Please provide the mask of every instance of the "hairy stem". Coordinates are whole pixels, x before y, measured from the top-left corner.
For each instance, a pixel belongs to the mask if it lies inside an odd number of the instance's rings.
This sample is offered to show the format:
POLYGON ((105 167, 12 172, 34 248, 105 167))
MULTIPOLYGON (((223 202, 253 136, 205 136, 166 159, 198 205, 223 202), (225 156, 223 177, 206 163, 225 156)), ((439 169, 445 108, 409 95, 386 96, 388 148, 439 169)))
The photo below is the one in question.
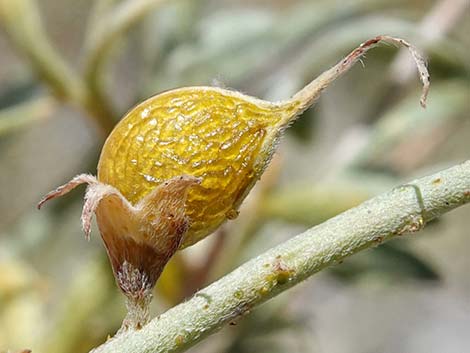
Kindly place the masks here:
POLYGON ((93 351, 93 353, 137 353, 180 352, 184 351, 237 317, 247 313, 256 306, 299 283, 320 270, 337 263, 343 259, 360 251, 377 245, 394 237, 422 229, 427 222, 449 211, 470 201, 470 160, 461 164, 427 177, 416 180, 376 197, 317 226, 264 253, 249 261, 221 279, 196 293, 191 299, 174 307, 153 320, 139 331, 129 331, 110 340, 93 351))

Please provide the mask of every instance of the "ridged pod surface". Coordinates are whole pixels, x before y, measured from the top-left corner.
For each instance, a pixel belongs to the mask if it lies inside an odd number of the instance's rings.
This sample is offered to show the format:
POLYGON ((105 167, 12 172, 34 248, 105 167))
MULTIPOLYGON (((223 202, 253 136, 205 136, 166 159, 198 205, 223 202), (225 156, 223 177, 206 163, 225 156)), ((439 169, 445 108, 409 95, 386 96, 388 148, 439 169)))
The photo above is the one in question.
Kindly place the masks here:
POLYGON ((255 99, 232 91, 211 87, 189 87, 166 92, 150 98, 134 108, 120 121, 108 138, 102 150, 98 168, 98 181, 115 186, 133 205, 163 182, 179 175, 190 175, 201 179, 201 183, 190 188, 186 203, 186 213, 190 220, 190 226, 182 241, 181 248, 191 245, 209 234, 228 218, 234 218, 237 214, 236 210, 244 197, 261 175, 270 159, 282 129, 300 103, 294 102, 277 104, 255 99))
POLYGON ((423 86, 421 105, 425 106, 429 85, 429 78, 424 59, 411 44, 401 39, 385 36, 378 36, 363 43, 333 67, 326 71, 286 101, 276 103, 261 100, 233 91, 212 87, 188 87, 164 92, 145 101, 131 110, 116 126, 105 143, 100 158, 97 177, 87 174, 78 175, 70 181, 47 194, 39 203, 38 208, 48 200, 64 195, 79 185, 88 183, 82 215, 82 226, 87 238, 90 234, 92 218, 94 214, 112 266, 117 284, 127 298, 128 315, 123 322, 122 330, 139 329, 149 320, 148 310, 153 288, 165 265, 177 250, 195 243, 215 230, 224 220, 236 218, 238 207, 268 165, 280 137, 286 128, 296 117, 313 104, 327 86, 347 71, 369 50, 383 41, 407 47, 416 63, 423 86))

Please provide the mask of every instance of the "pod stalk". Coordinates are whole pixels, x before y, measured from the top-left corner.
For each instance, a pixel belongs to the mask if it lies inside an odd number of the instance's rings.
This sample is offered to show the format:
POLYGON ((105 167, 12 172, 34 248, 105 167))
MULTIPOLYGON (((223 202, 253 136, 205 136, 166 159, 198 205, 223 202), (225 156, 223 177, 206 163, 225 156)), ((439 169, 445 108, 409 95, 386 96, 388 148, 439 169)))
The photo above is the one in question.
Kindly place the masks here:
POLYGON ((334 66, 323 73, 303 88, 286 102, 289 104, 298 106, 294 113, 289 119, 294 119, 314 104, 321 94, 331 83, 351 69, 364 55, 366 52, 375 47, 381 42, 388 43, 398 46, 403 46, 407 48, 416 64, 421 82, 423 86, 420 101, 420 105, 425 109, 428 92, 430 85, 430 77, 426 65, 426 61, 415 47, 403 39, 384 35, 379 35, 374 38, 367 40, 349 54, 334 66))

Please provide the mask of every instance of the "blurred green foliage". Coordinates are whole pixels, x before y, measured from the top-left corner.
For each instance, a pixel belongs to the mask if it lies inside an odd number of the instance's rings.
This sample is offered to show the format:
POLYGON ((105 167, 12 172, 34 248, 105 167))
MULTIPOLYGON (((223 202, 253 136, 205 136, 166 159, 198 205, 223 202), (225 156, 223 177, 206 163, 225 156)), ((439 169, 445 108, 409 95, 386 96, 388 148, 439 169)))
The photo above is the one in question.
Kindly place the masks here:
MULTIPOLYGON (((157 92, 179 86, 217 84, 268 99, 286 98, 367 38, 381 33, 405 37, 428 53, 433 84, 427 110, 421 110, 418 103, 418 79, 408 74, 410 62, 399 58, 394 47, 380 47, 324 95, 317 106, 304 114, 282 144, 278 158, 242 207, 240 217, 202 243, 176 256, 167 268, 157 289, 154 313, 163 311, 243 261, 303 228, 317 224, 418 173, 468 158, 470 135, 470 61, 470 23, 465 1, 313 0, 220 0, 120 0, 70 1, 0 0, 0 353, 30 348, 35 353, 86 352, 117 331, 125 309, 116 288, 96 228, 91 245, 83 241, 79 227, 80 191, 37 214, 33 206, 45 192, 79 172, 93 172, 102 142, 120 116, 132 105, 157 92)), ((426 231, 434 234, 435 251, 416 240, 389 244, 356 257, 322 275, 312 285, 281 296, 192 350, 192 352, 294 352, 381 351, 426 351, 426 344, 415 346, 409 332, 402 346, 366 348, 340 332, 326 331, 324 319, 305 293, 320 297, 314 303, 332 301, 340 290, 358 308, 368 308, 356 297, 364 286, 374 286, 404 294, 410 284, 420 296, 430 292, 429 281, 435 290, 448 290, 447 299, 453 303, 457 311, 466 310, 459 297, 470 297, 470 282, 466 279, 470 263, 463 250, 468 246, 469 218, 462 215, 460 220, 439 223, 426 231), (312 318, 297 307, 313 307, 312 318), (343 342, 324 346, 331 338, 343 342)), ((452 340, 456 352, 467 336, 442 337, 438 350, 452 340)), ((455 320, 455 333, 469 321, 455 320)), ((331 320, 342 320, 341 312, 330 312, 331 320)), ((399 305, 407 306, 405 294, 398 298, 399 305)))

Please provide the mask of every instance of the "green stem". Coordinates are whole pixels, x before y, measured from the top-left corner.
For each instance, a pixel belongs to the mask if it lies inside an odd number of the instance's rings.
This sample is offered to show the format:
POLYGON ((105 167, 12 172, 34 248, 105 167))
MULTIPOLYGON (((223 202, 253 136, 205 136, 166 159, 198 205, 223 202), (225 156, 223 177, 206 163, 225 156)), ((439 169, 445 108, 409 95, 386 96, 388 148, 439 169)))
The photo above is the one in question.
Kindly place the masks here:
POLYGON ((31 100, 0 110, 0 136, 4 135, 13 131, 29 125, 33 122, 43 120, 49 117, 57 107, 58 105, 57 101, 53 98, 49 96, 33 98, 31 100))
MULTIPOLYGON (((85 80, 92 95, 102 102, 107 102, 106 95, 103 83, 104 65, 108 54, 117 38, 125 32, 135 24, 152 9, 166 1, 167 0, 127 0, 117 5, 110 11, 100 19, 92 19, 93 25, 92 31, 88 35, 86 40, 85 51, 86 60, 85 67, 85 80)), ((110 110, 109 106, 102 105, 102 109, 110 110)))
POLYGON ((35 0, 0 0, 0 18, 13 43, 30 61, 33 69, 41 78, 47 81, 54 94, 60 98, 69 97, 76 101, 82 101, 85 95, 82 84, 79 78, 68 65, 50 42, 42 24, 38 8, 35 0))
POLYGON ((43 26, 36 1, 32 0, 0 0, 0 19, 6 30, 12 42, 16 47, 29 61, 33 70, 49 87, 55 96, 60 100, 70 102, 88 112, 90 117, 103 137, 107 136, 114 126, 114 117, 109 110, 105 109, 106 103, 90 93, 82 79, 68 64, 52 44, 49 39, 43 26))
POLYGON ((196 293, 191 299, 174 307, 153 320, 140 330, 118 335, 93 351, 93 353, 132 353, 182 352, 216 331, 232 320, 247 313, 258 305, 301 282, 315 273, 337 263, 343 259, 360 251, 377 245, 394 237, 420 230, 429 221, 449 211, 470 201, 470 160, 462 164, 403 185, 363 203, 303 233, 249 261, 221 279, 196 293))

